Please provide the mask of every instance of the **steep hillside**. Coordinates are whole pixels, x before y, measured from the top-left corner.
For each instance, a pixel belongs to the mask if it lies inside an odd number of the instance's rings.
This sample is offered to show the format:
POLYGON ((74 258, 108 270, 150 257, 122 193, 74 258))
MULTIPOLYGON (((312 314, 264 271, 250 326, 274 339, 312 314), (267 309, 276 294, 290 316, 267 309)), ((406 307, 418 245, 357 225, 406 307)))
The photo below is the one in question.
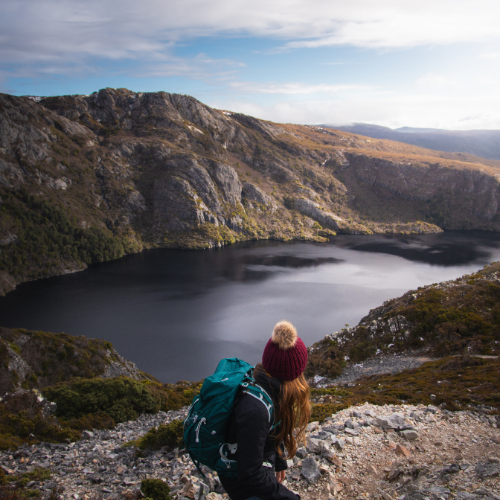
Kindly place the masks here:
POLYGON ((247 239, 309 240, 324 241, 337 233, 422 233, 453 229, 500 230, 500 217, 498 213, 500 162, 433 151, 389 141, 372 140, 319 127, 275 124, 236 113, 211 109, 189 96, 164 93, 136 93, 123 89, 104 89, 89 96, 67 96, 38 99, 0 95, 0 293, 9 291, 19 282, 83 269, 87 265, 154 247, 209 248, 247 239))
POLYGON ((22 329, 9 329, 0 327, 0 397, 9 391, 34 388, 39 389, 76 377, 90 378, 99 376, 105 378, 124 376, 139 380, 155 380, 152 376, 146 374, 138 369, 135 364, 121 357, 109 342, 80 336, 76 337, 62 333, 58 334, 38 331, 30 331, 22 329))
POLYGON ((43 442, 56 443, 73 441, 80 439, 84 430, 113 428, 117 423, 135 419, 140 415, 179 409, 190 404, 201 384, 182 381, 175 384, 162 384, 153 377, 139 370, 136 365, 120 356, 109 342, 97 339, 38 331, 0 328, 0 450, 14 449, 21 445, 43 442))
POLYGON ((411 352, 438 358, 453 355, 469 355, 498 356, 500 352, 500 263, 496 262, 473 274, 463 276, 455 280, 435 284, 410 291, 400 297, 387 301, 381 306, 370 311, 357 326, 333 333, 311 347, 307 375, 312 376, 317 375, 336 378, 347 364, 359 363, 369 358, 406 352, 411 352))
POLYGON ((373 138, 384 139, 401 142, 439 151, 459 152, 500 161, 500 130, 478 130, 460 131, 403 127, 398 129, 391 129, 387 127, 360 123, 347 126, 325 125, 327 127, 373 138))

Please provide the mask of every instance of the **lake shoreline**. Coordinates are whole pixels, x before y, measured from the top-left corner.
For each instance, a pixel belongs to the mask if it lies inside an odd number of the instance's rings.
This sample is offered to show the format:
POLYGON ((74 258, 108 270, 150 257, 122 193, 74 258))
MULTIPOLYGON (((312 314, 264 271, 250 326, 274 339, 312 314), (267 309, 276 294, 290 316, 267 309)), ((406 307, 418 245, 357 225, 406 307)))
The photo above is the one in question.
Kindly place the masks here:
POLYGON ((306 345, 311 345, 347 324, 355 324, 373 308, 414 288, 434 282, 455 278, 500 258, 500 235, 491 233, 456 231, 430 235, 339 235, 329 243, 265 240, 237 243, 207 252, 188 251, 181 249, 151 249, 108 262, 91 265, 84 271, 26 283, 0 299, 0 316, 5 327, 68 333, 109 340, 121 354, 147 372, 164 381, 197 380, 214 370, 216 361, 224 357, 241 357, 257 363, 273 323, 286 317, 295 324, 306 345), (182 363, 186 359, 192 359, 194 363, 182 363))

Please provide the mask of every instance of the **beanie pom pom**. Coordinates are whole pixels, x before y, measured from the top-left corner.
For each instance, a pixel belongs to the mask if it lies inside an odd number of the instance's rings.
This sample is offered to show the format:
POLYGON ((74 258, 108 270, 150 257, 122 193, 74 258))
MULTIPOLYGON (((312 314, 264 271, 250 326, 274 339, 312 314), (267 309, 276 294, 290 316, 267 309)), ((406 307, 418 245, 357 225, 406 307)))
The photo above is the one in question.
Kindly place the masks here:
POLYGON ((271 339, 273 343, 277 345, 281 349, 286 350, 291 348, 295 346, 298 337, 297 332, 295 328, 289 321, 284 320, 277 323, 274 328, 271 339))

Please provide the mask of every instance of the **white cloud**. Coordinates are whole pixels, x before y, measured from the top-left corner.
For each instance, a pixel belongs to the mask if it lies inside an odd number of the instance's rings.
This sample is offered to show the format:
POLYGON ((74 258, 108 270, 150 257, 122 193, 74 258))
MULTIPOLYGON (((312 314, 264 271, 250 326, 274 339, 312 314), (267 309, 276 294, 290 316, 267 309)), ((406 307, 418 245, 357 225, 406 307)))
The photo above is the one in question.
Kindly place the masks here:
POLYGON ((485 59, 500 59, 500 52, 487 52, 489 53, 484 53, 479 55, 480 58, 485 59))
POLYGON ((424 75, 417 80, 415 84, 419 87, 430 88, 437 88, 448 87, 456 85, 457 81, 453 79, 449 78, 445 76, 433 73, 429 73, 424 75))
POLYGON ((307 95, 321 93, 336 93, 348 90, 364 90, 370 88, 366 85, 344 84, 335 85, 323 84, 312 85, 294 82, 286 83, 269 83, 247 82, 230 82, 229 86, 237 91, 248 94, 270 94, 293 95, 307 95))
POLYGON ((395 0, 299 0, 292 2, 288 0, 180 0, 84 0, 17 0, 0 2, 0 59, 3 63, 70 62, 76 63, 86 58, 149 60, 170 59, 175 44, 198 37, 226 37, 239 36, 270 37, 285 49, 342 45, 376 48, 410 47, 420 45, 499 40, 500 4, 495 0, 421 0, 414 2, 395 0))
POLYGON ((500 108, 500 95, 491 95, 466 99, 434 97, 419 95, 400 97, 384 97, 378 95, 338 100, 314 100, 298 102, 276 102, 268 106, 243 100, 230 100, 207 102, 212 106, 222 109, 226 109, 247 114, 276 122, 287 123, 318 124, 322 123, 345 124, 356 122, 370 123, 395 128, 403 126, 426 127, 460 130, 483 129, 500 129, 500 116, 495 111, 500 108))

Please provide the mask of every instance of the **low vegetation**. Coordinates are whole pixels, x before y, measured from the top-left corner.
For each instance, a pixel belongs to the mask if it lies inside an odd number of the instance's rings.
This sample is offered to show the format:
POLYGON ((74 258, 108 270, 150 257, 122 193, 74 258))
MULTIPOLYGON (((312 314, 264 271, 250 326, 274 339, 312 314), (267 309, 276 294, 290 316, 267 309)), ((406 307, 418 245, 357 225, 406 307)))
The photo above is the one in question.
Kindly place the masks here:
POLYGON ((392 375, 380 375, 362 378, 356 381, 355 385, 340 393, 335 389, 314 389, 312 393, 313 399, 312 420, 323 420, 332 414, 356 404, 367 402, 378 405, 391 404, 434 404, 452 411, 480 408, 487 408, 493 413, 500 414, 500 359, 465 356, 448 356, 440 360, 424 363, 421 367, 392 375))
POLYGON ((80 438, 81 432, 86 429, 103 429, 112 427, 115 423, 108 415, 101 413, 66 420, 57 418, 47 412, 46 404, 35 391, 21 391, 3 398, 0 404, 0 450, 15 449, 23 443, 34 444, 42 441, 49 442, 57 442, 74 441, 80 438))
POLYGON ((141 482, 141 491, 146 499, 157 500, 171 500, 170 491, 168 486, 165 482, 160 479, 146 479, 141 482))
POLYGON ((77 419, 90 414, 94 415, 99 413, 108 415, 116 422, 122 422, 135 419, 140 413, 153 413, 160 410, 159 401, 152 396, 146 385, 129 378, 122 377, 110 379, 76 379, 68 383, 62 383, 52 387, 48 387, 43 390, 44 397, 57 404, 56 416, 66 420, 77 419))
MULTIPOLYGON (((20 474, 6 475, 2 469, 0 469, 0 497, 4 500, 22 500, 30 498, 37 498, 41 496, 41 492, 37 489, 26 487, 31 482, 42 482, 48 480, 52 477, 52 473, 49 469, 37 468, 32 471, 20 474)), ((50 497, 55 499, 55 493, 50 497)))
POLYGON ((151 429, 141 438, 137 441, 137 447, 142 450, 157 450, 164 447, 170 449, 177 447, 182 447, 183 443, 183 424, 181 420, 174 420, 168 424, 158 426, 151 429))
POLYGON ((44 389, 43 394, 48 400, 58 403, 55 415, 48 414, 46 404, 35 391, 22 391, 6 397, 0 403, 0 450, 15 449, 23 443, 32 444, 42 441, 55 442, 75 441, 81 437, 81 431, 88 429, 110 429, 120 422, 136 418, 141 413, 175 410, 190 404, 194 395, 199 391, 201 385, 181 382, 177 384, 163 384, 147 381, 138 381, 124 377, 110 379, 77 379, 44 389))

